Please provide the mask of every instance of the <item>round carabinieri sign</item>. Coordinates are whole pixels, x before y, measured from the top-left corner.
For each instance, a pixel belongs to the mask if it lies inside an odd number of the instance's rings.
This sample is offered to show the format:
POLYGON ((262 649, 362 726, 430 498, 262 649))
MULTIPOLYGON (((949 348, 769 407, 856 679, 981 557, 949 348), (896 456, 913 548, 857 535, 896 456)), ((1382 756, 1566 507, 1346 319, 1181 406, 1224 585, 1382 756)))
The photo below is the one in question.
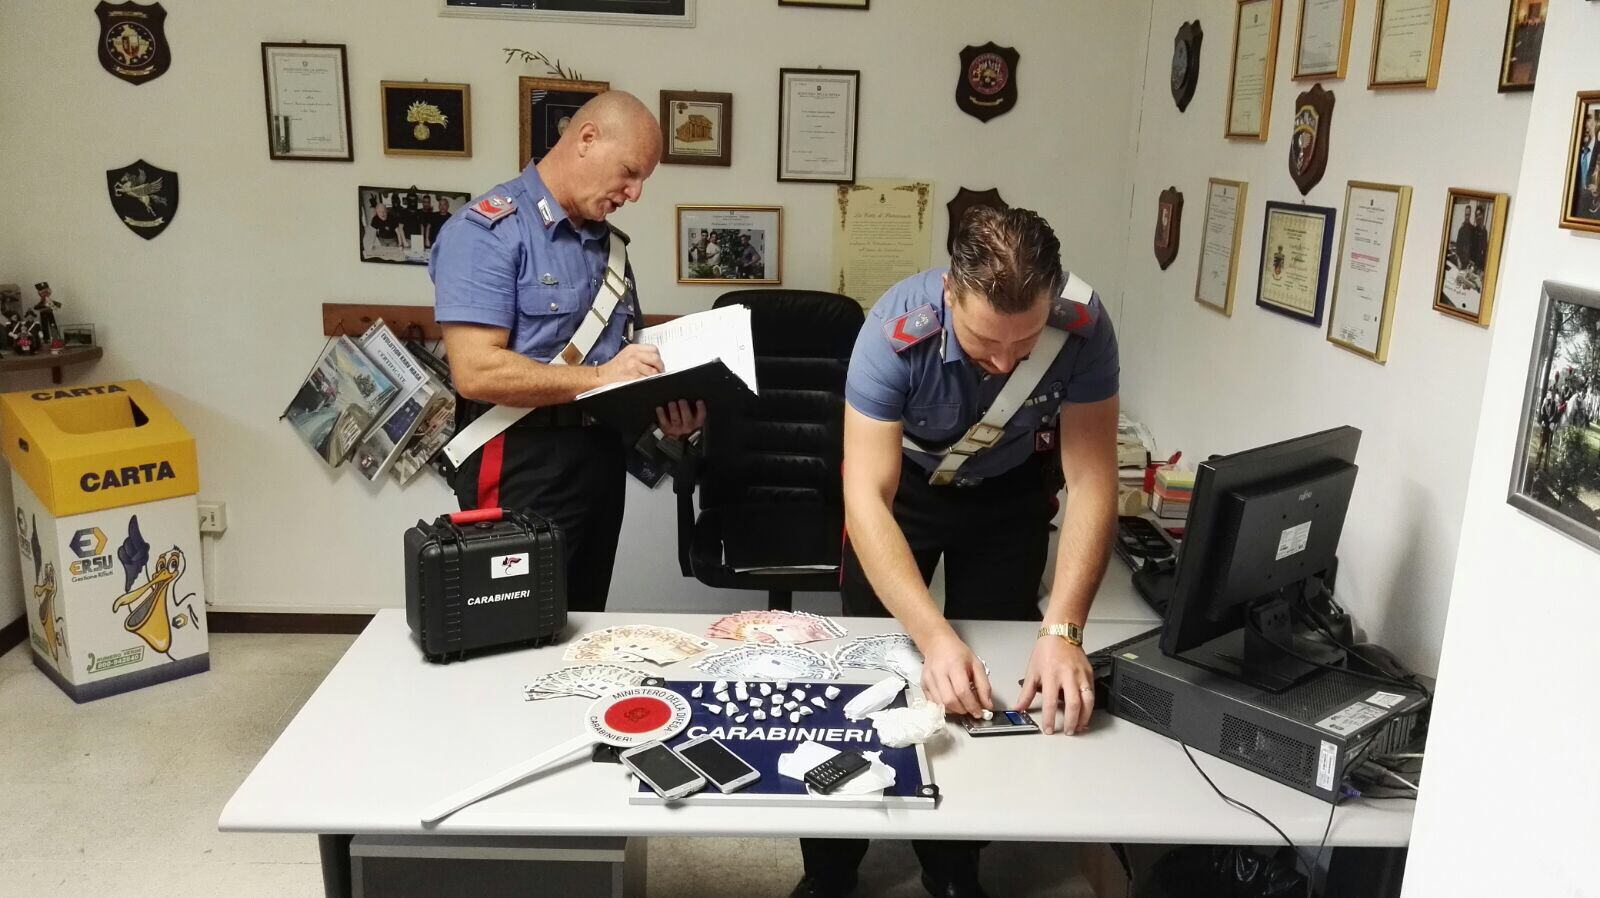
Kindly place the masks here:
POLYGON ((687 727, 692 715, 692 709, 687 699, 672 690, 655 687, 630 687, 612 693, 595 702, 587 713, 586 724, 595 738, 608 745, 623 747, 670 739, 687 727))

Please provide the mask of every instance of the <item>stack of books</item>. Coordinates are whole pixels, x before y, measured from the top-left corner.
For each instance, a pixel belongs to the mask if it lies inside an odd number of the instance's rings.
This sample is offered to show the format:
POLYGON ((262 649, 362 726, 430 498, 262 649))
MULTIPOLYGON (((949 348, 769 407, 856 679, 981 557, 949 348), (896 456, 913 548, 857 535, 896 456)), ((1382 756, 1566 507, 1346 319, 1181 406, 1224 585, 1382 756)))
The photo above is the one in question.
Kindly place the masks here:
POLYGON ((1162 526, 1182 526, 1186 519, 1193 494, 1196 472, 1165 465, 1156 472, 1155 488, 1151 498, 1151 509, 1162 526))

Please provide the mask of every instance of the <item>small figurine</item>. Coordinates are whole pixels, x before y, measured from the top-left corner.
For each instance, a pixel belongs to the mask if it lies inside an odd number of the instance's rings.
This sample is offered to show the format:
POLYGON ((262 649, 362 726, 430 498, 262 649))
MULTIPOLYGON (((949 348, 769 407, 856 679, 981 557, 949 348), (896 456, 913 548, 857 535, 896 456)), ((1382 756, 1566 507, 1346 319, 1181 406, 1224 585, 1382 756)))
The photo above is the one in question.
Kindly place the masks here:
POLYGON ((61 303, 51 299, 52 292, 47 282, 40 282, 35 285, 40 300, 32 309, 37 312, 42 334, 39 344, 50 346, 55 353, 60 351, 54 347, 61 343, 61 335, 53 310, 61 308, 61 303))
MULTIPOLYGON (((21 304, 21 290, 16 284, 0 284, 0 337, 7 337, 11 327, 22 317, 21 304)), ((0 339, 0 351, 8 351, 12 349, 10 339, 0 339)))
POLYGON ((12 323, 7 332, 15 351, 20 355, 36 355, 37 349, 33 335, 37 321, 31 309, 12 323))

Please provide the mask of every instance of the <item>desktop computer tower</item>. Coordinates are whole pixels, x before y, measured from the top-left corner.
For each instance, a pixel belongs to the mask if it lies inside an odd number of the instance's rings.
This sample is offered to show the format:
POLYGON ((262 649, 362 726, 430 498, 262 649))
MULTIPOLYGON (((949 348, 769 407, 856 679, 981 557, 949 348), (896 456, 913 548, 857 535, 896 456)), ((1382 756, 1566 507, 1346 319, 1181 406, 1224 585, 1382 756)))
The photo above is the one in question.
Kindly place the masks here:
POLYGON ((1335 670, 1320 670, 1280 694, 1267 692, 1162 654, 1157 635, 1123 649, 1113 659, 1109 710, 1115 715, 1328 802, 1340 801, 1341 786, 1350 767, 1371 755, 1403 751, 1417 733, 1420 712, 1429 701, 1420 691, 1389 685, 1335 670))

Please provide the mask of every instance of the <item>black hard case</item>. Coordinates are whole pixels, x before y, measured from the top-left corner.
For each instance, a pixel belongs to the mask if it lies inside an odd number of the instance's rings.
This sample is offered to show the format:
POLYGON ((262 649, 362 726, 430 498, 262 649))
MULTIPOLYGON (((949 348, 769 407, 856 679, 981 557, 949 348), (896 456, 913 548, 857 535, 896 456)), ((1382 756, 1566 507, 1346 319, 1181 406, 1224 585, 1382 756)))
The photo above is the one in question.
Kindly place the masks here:
POLYGON ((471 653, 497 648, 544 646, 558 639, 567 622, 567 603, 562 534, 548 519, 495 508, 442 515, 430 524, 421 520, 404 534, 405 574, 408 624, 427 661, 438 663, 464 659, 471 653), (493 577, 494 559, 528 553, 527 574, 493 577), (469 599, 513 594, 525 590, 530 595, 509 600, 469 603, 469 599))

